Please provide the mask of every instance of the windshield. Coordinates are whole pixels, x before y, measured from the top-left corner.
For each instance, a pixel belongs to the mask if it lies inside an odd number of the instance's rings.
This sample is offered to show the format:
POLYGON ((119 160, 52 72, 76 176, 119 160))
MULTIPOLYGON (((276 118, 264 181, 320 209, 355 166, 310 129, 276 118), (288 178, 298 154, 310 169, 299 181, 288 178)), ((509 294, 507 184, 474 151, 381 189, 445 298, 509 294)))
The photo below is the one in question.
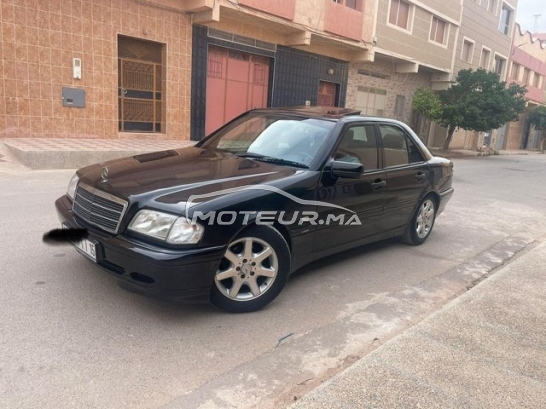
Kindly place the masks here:
POLYGON ((301 167, 308 167, 320 150, 335 122, 326 120, 276 114, 257 113, 245 116, 224 129, 201 145, 204 148, 215 148, 230 152, 237 155, 253 158, 258 160, 262 159, 288 165, 304 165, 301 167))

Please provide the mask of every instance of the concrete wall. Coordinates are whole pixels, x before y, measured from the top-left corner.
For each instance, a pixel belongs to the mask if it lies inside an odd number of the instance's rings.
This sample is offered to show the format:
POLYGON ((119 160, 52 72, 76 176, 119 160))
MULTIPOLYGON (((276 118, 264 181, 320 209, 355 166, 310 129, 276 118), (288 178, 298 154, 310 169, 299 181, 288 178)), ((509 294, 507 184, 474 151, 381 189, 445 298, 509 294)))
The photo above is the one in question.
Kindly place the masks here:
POLYGON ((430 0, 422 2, 409 2, 412 4, 410 12, 410 30, 404 30, 393 26, 388 23, 389 15, 390 0, 379 0, 377 16, 377 26, 376 30, 378 51, 384 50, 423 64, 436 67, 446 72, 451 71, 453 52, 457 36, 457 30, 460 19, 461 6, 458 1, 442 1, 430 0), (446 21, 447 38, 444 45, 429 40, 433 15, 446 21))
POLYGON ((141 135, 118 133, 118 69, 117 42, 118 34, 159 42, 166 46, 166 120, 165 133, 151 134, 159 138, 189 139, 191 56, 191 24, 188 16, 175 10, 155 7, 128 0, 112 2, 91 2, 80 0, 44 0, 29 2, 2 0, 0 18, 0 48, 2 52, 0 67, 0 137, 75 137, 98 138, 137 137, 141 135), (86 108, 62 107, 61 90, 62 86, 84 88, 86 93, 86 108), (72 79, 72 59, 76 57, 82 59, 82 80, 72 79))
POLYGON ((527 116, 526 114, 519 115, 519 121, 515 122, 508 123, 506 127, 505 140, 505 145, 504 149, 511 150, 517 150, 522 149, 522 138, 524 133, 527 116))

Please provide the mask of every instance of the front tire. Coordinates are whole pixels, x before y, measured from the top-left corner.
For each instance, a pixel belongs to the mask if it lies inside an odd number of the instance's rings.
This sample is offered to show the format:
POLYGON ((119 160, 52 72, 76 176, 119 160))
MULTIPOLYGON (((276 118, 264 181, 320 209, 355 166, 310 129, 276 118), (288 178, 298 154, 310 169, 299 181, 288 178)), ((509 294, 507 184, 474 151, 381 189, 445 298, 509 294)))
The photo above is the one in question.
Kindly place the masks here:
POLYGON ((217 270, 211 292, 211 302, 214 306, 229 312, 240 313, 257 311, 271 302, 279 295, 287 280, 290 269, 290 262, 291 258, 289 246, 283 236, 275 228, 268 226, 252 226, 244 231, 229 244, 217 270))
POLYGON ((433 197, 429 195, 424 198, 420 203, 402 239, 407 243, 413 245, 419 245, 424 243, 430 235, 434 225, 436 214, 436 202, 433 197))

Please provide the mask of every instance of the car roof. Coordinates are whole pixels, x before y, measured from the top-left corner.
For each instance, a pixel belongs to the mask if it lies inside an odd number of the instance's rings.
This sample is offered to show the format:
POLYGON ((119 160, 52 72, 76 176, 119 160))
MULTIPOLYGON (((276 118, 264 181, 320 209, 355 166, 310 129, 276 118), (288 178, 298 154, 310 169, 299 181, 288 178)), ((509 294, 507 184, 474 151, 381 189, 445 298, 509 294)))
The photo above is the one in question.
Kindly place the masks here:
POLYGON ((360 110, 338 107, 312 106, 295 106, 291 107, 260 108, 252 110, 252 112, 275 113, 281 114, 303 116, 311 118, 323 119, 338 122, 349 122, 362 121, 385 122, 403 124, 402 122, 389 118, 362 115, 360 110))

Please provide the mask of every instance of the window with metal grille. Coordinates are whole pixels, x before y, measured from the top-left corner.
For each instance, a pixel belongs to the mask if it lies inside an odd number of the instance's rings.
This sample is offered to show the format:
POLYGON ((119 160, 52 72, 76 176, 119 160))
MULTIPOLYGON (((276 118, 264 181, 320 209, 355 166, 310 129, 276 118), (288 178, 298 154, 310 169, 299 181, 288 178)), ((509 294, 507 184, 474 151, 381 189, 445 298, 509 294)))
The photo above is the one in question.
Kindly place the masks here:
POLYGON ((118 36, 118 84, 119 132, 150 132, 159 133, 164 132, 164 103, 165 97, 163 77, 164 44, 128 37, 118 36))
POLYGON ((208 37, 220 39, 236 43, 253 46, 257 48, 261 48, 266 50, 275 51, 277 48, 276 44, 274 44, 254 39, 234 34, 211 28, 208 28, 208 37))
POLYGON ((370 71, 362 69, 358 69, 357 72, 360 75, 367 76, 375 78, 390 80, 392 76, 384 74, 370 71))

